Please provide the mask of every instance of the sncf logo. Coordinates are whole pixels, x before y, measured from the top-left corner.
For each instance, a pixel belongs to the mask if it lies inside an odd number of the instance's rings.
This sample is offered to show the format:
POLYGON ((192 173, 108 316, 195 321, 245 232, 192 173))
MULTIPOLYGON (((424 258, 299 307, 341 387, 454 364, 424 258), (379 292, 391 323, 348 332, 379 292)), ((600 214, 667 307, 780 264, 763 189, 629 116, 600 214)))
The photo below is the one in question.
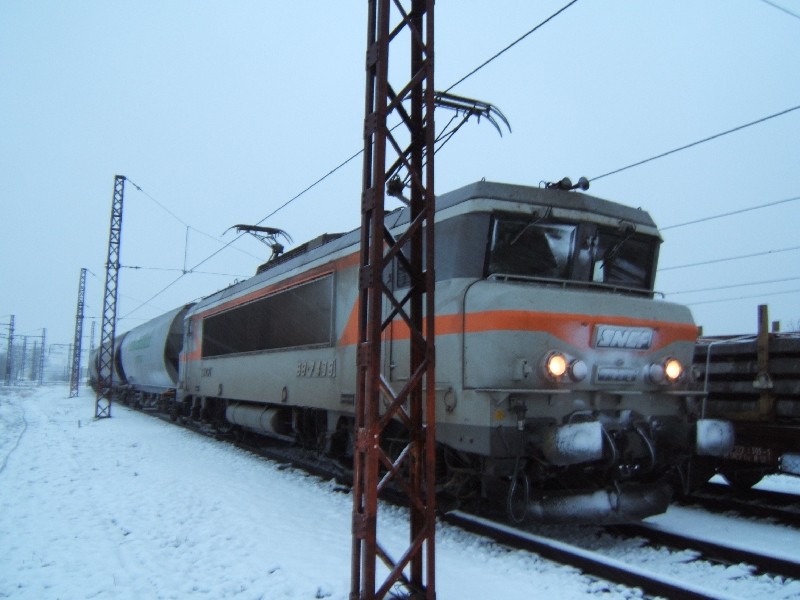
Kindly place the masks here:
POLYGON ((595 347, 602 348, 649 349, 652 343, 653 337, 653 330, 649 328, 643 328, 621 327, 605 325, 598 325, 596 329, 595 347))

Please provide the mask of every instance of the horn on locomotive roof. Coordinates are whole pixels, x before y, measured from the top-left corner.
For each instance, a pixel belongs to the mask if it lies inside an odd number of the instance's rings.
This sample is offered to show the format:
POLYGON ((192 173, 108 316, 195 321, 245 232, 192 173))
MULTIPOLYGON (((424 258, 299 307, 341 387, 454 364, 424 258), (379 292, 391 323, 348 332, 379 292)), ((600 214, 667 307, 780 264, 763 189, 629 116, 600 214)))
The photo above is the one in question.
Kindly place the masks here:
POLYGON ((549 189, 558 189, 568 191, 579 189, 582 191, 588 190, 590 186, 589 180, 585 177, 580 177, 577 183, 573 184, 569 177, 565 177, 558 182, 545 182, 545 187, 549 189))
POLYGON ((284 246, 277 240, 282 237, 286 242, 291 243, 293 241, 290 235, 283 230, 278 228, 253 225, 237 224, 229 228, 226 232, 234 227, 238 233, 249 233, 257 239, 267 245, 272 250, 272 254, 268 260, 268 262, 273 260, 282 254, 284 250, 284 246))

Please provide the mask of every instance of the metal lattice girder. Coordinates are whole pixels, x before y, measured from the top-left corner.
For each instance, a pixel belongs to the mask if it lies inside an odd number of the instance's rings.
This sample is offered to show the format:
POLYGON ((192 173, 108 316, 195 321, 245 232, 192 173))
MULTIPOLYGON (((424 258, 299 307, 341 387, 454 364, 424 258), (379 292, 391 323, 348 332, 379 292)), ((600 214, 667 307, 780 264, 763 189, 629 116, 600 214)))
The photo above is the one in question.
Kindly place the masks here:
POLYGON ((73 347, 73 352, 70 375, 70 387, 69 398, 79 396, 80 369, 82 332, 84 313, 86 276, 87 269, 82 267, 80 275, 76 315, 75 333, 73 347))
POLYGON ((433 221, 434 211, 434 169, 433 0, 369 0, 366 97, 359 290, 359 331, 355 426, 351 600, 383 598, 396 586, 404 587, 411 596, 435 598, 435 424, 433 221), (394 558, 377 540, 378 493, 391 482, 407 496, 410 509, 409 546, 394 558), (396 320, 410 329, 409 379, 397 392, 381 372, 384 331, 396 320), (411 214, 409 228, 396 239, 384 223, 387 183, 391 194, 405 201, 411 214), (389 44, 410 43, 410 75, 394 88, 389 82, 389 44), (395 259, 401 263, 411 278, 410 292, 398 298, 382 279, 384 271, 395 259), (397 454, 390 457, 382 447, 383 436, 391 422, 398 421, 409 431, 408 444, 397 454), (389 573, 382 582, 377 581, 378 558, 389 573), (399 124, 390 131, 388 119, 399 124))
POLYGON ((98 388, 95 407, 95 418, 105 418, 111 416, 111 408, 114 367, 115 335, 118 276, 120 265, 120 250, 125 176, 116 175, 112 203, 104 295, 102 320, 101 341, 98 362, 98 388))

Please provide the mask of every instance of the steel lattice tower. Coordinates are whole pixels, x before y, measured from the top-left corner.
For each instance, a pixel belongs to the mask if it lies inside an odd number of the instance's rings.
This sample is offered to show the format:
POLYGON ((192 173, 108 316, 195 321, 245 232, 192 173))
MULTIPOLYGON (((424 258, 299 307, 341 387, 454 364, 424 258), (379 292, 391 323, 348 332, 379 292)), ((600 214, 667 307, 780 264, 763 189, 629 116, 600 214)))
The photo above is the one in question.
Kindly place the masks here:
POLYGON ((118 276, 120 265, 120 250, 125 176, 116 175, 112 203, 104 295, 102 320, 101 339, 98 363, 98 388, 95 409, 95 418, 106 418, 111 416, 112 391, 114 368, 116 312, 118 280, 118 276))
POLYGON ((355 418, 351 600, 383 598, 397 586, 404 587, 413 598, 435 599, 435 402, 434 349, 434 169, 433 0, 369 0, 366 94, 359 287, 359 332, 355 418), (410 509, 410 535, 408 548, 396 559, 377 540, 379 492, 392 480, 407 496, 410 509), (409 378, 399 391, 381 373, 384 332, 394 325, 409 329, 409 378), (404 200, 410 212, 409 228, 396 239, 384 223, 386 193, 404 200), (395 88, 389 82, 389 44, 410 43, 410 77, 395 88), (381 446, 386 428, 394 420, 399 420, 409 431, 409 443, 398 454, 388 455, 381 446), (398 298, 382 276, 397 261, 411 277, 410 291, 398 298), (389 573, 384 581, 376 583, 376 565, 379 558, 389 573), (400 126, 388 129, 389 117, 400 126), (394 154, 387 168, 387 149, 394 154))
POLYGON ((21 357, 21 364, 18 368, 17 376, 15 377, 15 381, 25 380, 25 370, 27 359, 27 340, 28 336, 22 336, 23 342, 21 357))
POLYGON ((41 341, 41 347, 39 355, 38 380, 38 385, 42 385, 44 380, 45 360, 46 336, 46 328, 43 328, 42 332, 41 341))
POLYGON ((82 268, 80 273, 76 315, 75 334, 73 346, 73 353, 70 376, 70 389, 69 398, 79 396, 79 387, 81 364, 81 355, 82 333, 84 314, 85 294, 86 277, 87 268, 82 268))
POLYGON ((5 372, 5 385, 7 386, 11 385, 13 370, 13 347, 14 335, 15 315, 10 315, 10 320, 8 326, 8 341, 6 361, 5 372))

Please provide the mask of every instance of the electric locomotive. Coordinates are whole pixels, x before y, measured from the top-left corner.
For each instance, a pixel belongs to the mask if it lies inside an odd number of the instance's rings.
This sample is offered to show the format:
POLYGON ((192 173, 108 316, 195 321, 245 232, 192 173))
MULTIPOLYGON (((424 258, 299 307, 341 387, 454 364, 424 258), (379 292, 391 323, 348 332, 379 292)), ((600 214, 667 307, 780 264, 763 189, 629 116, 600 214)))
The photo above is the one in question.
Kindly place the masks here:
MULTIPOLYGON (((647 212, 556 186, 539 188, 481 181, 437 197, 435 223, 436 426, 441 493, 454 502, 469 503, 501 498, 512 518, 605 522, 634 520, 665 511, 674 485, 693 456, 721 456, 733 447, 732 427, 725 420, 701 418, 702 393, 688 372, 698 331, 687 308, 655 298, 653 287, 661 237, 647 212)), ((186 310, 175 403, 179 413, 209 421, 223 429, 238 428, 309 445, 345 461, 352 458, 356 364, 359 230, 343 234, 327 234, 295 248, 261 266, 256 275, 205 298, 186 310)), ((409 330, 398 320, 385 329, 382 374, 394 386, 408 380, 409 330)), ((409 277, 397 260, 384 272, 385 284, 399 291, 409 286, 409 277)), ((387 226, 398 236, 409 223, 409 210, 401 208, 386 215, 387 226)), ((382 441, 388 448, 405 434, 401 422, 382 441)))

